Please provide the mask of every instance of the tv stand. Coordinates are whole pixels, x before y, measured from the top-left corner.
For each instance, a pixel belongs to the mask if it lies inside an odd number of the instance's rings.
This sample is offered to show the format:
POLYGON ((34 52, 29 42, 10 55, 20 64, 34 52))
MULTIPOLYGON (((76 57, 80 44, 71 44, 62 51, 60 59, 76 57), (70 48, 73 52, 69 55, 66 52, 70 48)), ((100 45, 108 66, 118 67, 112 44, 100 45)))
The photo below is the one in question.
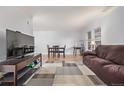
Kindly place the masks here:
POLYGON ((21 78, 27 73, 31 70, 33 70, 31 68, 27 67, 27 65, 32 63, 33 60, 39 60, 41 63, 40 63, 42 67, 42 55, 42 54, 32 54, 34 55, 27 56, 23 58, 17 59, 13 59, 5 61, 0 63, 0 71, 6 73, 2 79, 0 81, 4 83, 13 83, 14 86, 16 86, 18 82, 19 79, 21 78))
POLYGON ((18 56, 20 57, 16 57, 16 59, 21 59, 25 57, 26 56, 18 56))

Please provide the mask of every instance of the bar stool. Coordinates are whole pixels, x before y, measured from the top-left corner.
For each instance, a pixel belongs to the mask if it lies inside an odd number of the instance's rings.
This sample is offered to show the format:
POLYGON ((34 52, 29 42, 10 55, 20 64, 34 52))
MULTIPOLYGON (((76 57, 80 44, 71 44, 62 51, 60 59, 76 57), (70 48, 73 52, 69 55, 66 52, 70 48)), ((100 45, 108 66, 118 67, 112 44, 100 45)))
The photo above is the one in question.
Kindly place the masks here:
POLYGON ((81 47, 73 47, 73 55, 76 56, 77 54, 78 49, 79 51, 81 56, 81 47))

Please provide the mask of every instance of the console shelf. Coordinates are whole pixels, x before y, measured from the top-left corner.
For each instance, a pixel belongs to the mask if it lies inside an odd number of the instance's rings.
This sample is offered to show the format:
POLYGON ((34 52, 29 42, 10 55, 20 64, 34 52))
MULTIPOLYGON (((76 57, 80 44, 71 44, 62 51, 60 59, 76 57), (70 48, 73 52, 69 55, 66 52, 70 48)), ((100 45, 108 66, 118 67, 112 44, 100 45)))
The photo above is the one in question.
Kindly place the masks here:
POLYGON ((42 66, 42 55, 40 54, 36 54, 38 55, 34 55, 30 57, 26 57, 28 58, 24 60, 23 58, 21 62, 19 59, 19 63, 17 59, 17 65, 15 61, 14 64, 10 63, 11 64, 10 66, 8 61, 7 60, 8 63, 7 64, 5 63, 6 64, 2 63, 0 64, 0 68, 3 68, 1 69, 0 70, 1 71, 6 72, 6 73, 2 79, 0 81, 6 83, 4 82, 13 83, 13 85, 17 85, 18 82, 17 81, 21 78, 27 73, 31 70, 33 70, 33 69, 26 66, 26 65, 31 64, 33 60, 39 60, 41 63, 42 66))

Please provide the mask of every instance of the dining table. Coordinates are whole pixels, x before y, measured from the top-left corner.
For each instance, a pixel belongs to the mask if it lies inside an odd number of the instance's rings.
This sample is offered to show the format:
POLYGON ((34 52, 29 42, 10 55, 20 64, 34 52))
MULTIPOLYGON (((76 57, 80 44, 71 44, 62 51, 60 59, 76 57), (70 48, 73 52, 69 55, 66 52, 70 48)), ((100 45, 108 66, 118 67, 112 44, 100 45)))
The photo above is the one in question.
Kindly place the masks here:
POLYGON ((65 47, 53 46, 52 47, 48 47, 48 58, 49 58, 51 54, 53 57, 57 57, 55 56, 60 57, 60 54, 63 53, 63 57, 65 57, 65 47))

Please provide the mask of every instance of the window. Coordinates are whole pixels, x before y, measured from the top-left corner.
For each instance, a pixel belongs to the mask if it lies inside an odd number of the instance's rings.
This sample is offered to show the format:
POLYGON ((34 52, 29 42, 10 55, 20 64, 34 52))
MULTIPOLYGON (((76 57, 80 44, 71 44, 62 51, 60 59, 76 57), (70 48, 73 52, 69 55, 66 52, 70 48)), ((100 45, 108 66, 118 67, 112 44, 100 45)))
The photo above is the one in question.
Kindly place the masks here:
POLYGON ((91 32, 88 32, 88 40, 91 40, 91 32))
POLYGON ((96 46, 101 45, 101 28, 99 27, 95 29, 95 40, 96 46))
POLYGON ((91 40, 92 36, 91 35, 91 31, 87 33, 88 35, 88 48, 90 51, 91 47, 91 40))

